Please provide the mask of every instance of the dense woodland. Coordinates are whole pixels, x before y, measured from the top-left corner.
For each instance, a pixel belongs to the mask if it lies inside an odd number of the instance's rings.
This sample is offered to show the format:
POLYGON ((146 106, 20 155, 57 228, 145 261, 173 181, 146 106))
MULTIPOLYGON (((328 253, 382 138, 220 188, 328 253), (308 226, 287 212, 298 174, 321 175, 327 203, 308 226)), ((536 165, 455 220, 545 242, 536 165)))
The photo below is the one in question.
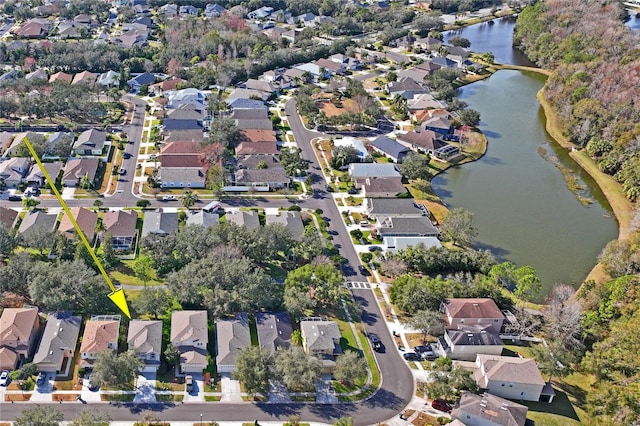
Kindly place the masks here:
MULTIPOLYGON (((544 96, 552 105, 564 123, 564 131, 571 140, 583 147, 598 163, 601 170, 615 177, 622 185, 629 199, 636 200, 640 194, 640 124, 640 37, 630 32, 622 23, 625 14, 619 2, 600 1, 549 0, 527 8, 519 16, 516 31, 516 41, 535 63, 553 71, 544 88, 544 96)), ((640 308, 638 293, 640 266, 640 233, 628 239, 609 243, 601 255, 602 264, 611 278, 604 284, 586 283, 577 297, 583 309, 581 340, 586 348, 585 354, 577 348, 573 365, 578 370, 595 376, 595 382, 586 398, 588 410, 597 424, 637 424, 640 420, 640 362, 637 355, 640 350, 638 331, 640 308)))
POLYGON ((602 171, 615 177, 622 185, 629 199, 636 200, 640 194, 640 158, 637 154, 640 147, 640 95, 640 36, 631 32, 622 22, 624 11, 617 1, 595 1, 579 2, 571 0, 555 0, 536 4, 525 9, 519 16, 514 41, 521 46, 530 59, 542 67, 554 71, 544 87, 544 96, 553 106, 564 124, 564 132, 572 141, 585 148, 597 162, 602 171))

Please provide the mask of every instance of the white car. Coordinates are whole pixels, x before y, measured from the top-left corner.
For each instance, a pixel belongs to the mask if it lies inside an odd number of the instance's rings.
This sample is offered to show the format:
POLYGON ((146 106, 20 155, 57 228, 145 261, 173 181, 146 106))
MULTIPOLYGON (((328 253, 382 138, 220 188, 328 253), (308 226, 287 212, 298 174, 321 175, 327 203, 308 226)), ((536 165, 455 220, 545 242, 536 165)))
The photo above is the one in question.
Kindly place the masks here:
POLYGON ((176 199, 176 197, 172 195, 167 195, 162 197, 162 201, 175 201, 176 199))
POLYGON ((9 371, 7 370, 3 370, 0 374, 0 386, 7 386, 9 382, 9 371))

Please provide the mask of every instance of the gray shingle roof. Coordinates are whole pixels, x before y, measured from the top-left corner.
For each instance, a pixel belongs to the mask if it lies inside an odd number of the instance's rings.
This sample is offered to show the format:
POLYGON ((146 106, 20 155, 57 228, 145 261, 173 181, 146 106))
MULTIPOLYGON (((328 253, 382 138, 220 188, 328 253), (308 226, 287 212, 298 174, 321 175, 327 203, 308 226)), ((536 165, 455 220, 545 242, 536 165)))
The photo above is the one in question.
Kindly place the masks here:
POLYGON ((504 344, 497 333, 490 327, 485 328, 468 326, 461 327, 460 329, 446 329, 445 332, 449 337, 451 341, 454 345, 469 346, 503 346, 504 344))
POLYGON ((300 328, 303 338, 306 342, 306 346, 309 351, 321 351, 334 350, 336 343, 340 341, 341 336, 339 328, 337 323, 333 321, 314 321, 300 320, 300 328))
POLYGON ((383 135, 378 137, 371 141, 371 145, 372 145, 381 151, 390 156, 397 159, 400 159, 409 153, 411 150, 405 146, 383 135))
POLYGON ((511 401, 486 393, 481 396, 465 391, 462 395, 456 407, 452 412, 452 418, 459 419, 465 423, 468 421, 466 417, 467 413, 472 416, 479 417, 487 424, 507 426, 524 426, 526 422, 526 416, 529 409, 525 406, 511 401))
POLYGON ((205 227, 210 227, 214 225, 219 223, 219 215, 215 213, 209 213, 201 211, 196 213, 189 216, 186 220, 186 225, 199 225, 205 227))
POLYGON ((37 232, 36 229, 40 229, 49 232, 53 232, 57 221, 57 215, 49 215, 42 211, 29 211, 24 217, 17 232, 25 237, 32 232, 37 232))
POLYGON ((208 343, 207 311, 172 311, 170 339, 173 344, 178 346, 190 342, 196 341, 208 343))
POLYGON ((266 215, 266 225, 279 224, 284 225, 291 233, 292 237, 297 240, 301 240, 304 232, 304 225, 300 213, 295 211, 282 211, 275 215, 270 214, 266 215))
POLYGON ((132 320, 129 325, 127 341, 129 350, 134 350, 137 354, 161 353, 162 335, 162 321, 154 321, 132 320))
POLYGON ((289 347, 291 343, 292 326, 289 315, 285 312, 271 313, 260 312, 256 314, 256 320, 258 339, 261 348, 265 349, 272 355, 276 350, 281 348, 285 349, 289 347))
POLYGON ((177 212, 148 211, 144 213, 144 220, 142 230, 142 237, 152 233, 165 235, 177 230, 179 221, 177 212))
POLYGON ((394 199, 372 198, 366 198, 367 211, 377 217, 381 217, 408 216, 419 217, 424 215, 424 212, 415 205, 413 199, 394 199))
POLYGON ((66 348, 74 351, 78 338, 82 319, 78 316, 72 316, 67 312, 57 312, 48 315, 47 320, 38 349, 34 357, 33 362, 37 364, 44 363, 52 363, 56 365, 61 365, 66 348))
POLYGON ((384 218, 379 229, 378 230, 381 236, 436 236, 440 233, 426 216, 422 216, 417 218, 405 217, 392 217, 384 218))
POLYGON ((251 339, 247 314, 236 314, 235 319, 221 319, 216 321, 216 335, 217 351, 216 362, 218 366, 225 365, 235 365, 238 353, 246 347, 251 345, 251 339))
POLYGON ((351 163, 349 166, 349 171, 352 178, 375 177, 400 177, 401 175, 394 164, 386 163, 351 163))
POLYGON ((239 226, 245 226, 248 230, 260 228, 260 226, 258 213, 253 211, 235 211, 231 212, 226 212, 226 221, 235 224, 239 226))

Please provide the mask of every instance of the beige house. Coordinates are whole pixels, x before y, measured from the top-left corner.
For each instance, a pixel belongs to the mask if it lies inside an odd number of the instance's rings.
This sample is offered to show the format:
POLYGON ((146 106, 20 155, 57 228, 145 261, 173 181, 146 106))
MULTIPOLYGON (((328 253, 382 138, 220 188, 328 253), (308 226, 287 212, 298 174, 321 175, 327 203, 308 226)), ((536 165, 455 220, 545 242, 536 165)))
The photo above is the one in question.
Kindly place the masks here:
POLYGON ((48 372, 65 375, 70 371, 82 321, 81 317, 77 316, 73 316, 67 312, 56 312, 48 315, 46 324, 37 350, 32 361, 38 366, 39 372, 48 372))
POLYGON ((457 364, 471 371, 479 388, 499 397, 517 400, 552 402, 555 393, 550 385, 543 379, 534 359, 479 354, 474 362, 458 362, 457 364))
POLYGON ((504 315, 493 300, 488 298, 458 298, 456 299, 447 299, 440 305, 440 311, 445 314, 447 325, 451 328, 460 328, 461 325, 467 326, 471 325, 473 326, 490 327, 499 333, 502 328, 504 320, 504 315))
MULTIPOLYGON (((81 207, 70 207, 71 214, 86 237, 90 244, 92 244, 95 237, 96 230, 96 226, 98 219, 97 213, 81 207)), ((70 219, 66 213, 62 217, 58 230, 61 233, 67 238, 72 239, 76 238, 77 232, 70 219)))
POLYGON ((333 321, 309 319, 301 319, 300 326, 303 342, 303 349, 309 354, 314 355, 325 354, 332 355, 339 351, 341 334, 337 323, 333 321))
POLYGON ((160 364, 160 360, 162 340, 162 321, 156 320, 151 321, 139 320, 132 320, 129 324, 127 342, 129 350, 133 350, 140 359, 144 362, 144 366, 141 372, 155 372, 160 364))
POLYGON ((251 338, 248 317, 246 313, 235 314, 235 318, 229 319, 221 319, 216 321, 216 334, 217 352, 216 357, 217 371, 220 373, 230 373, 236 370, 236 360, 240 351, 251 345, 251 338))
POLYGON ((172 311, 170 339, 171 343, 178 348, 180 355, 180 368, 182 373, 201 373, 207 366, 207 350, 208 338, 207 315, 207 311, 172 311))
POLYGON ((91 320, 87 321, 84 332, 80 349, 82 360, 80 366, 92 368, 94 359, 97 359, 100 352, 109 351, 117 351, 120 321, 120 316, 116 315, 114 316, 92 316, 91 320))
POLYGON ((489 394, 478 395, 468 392, 464 392, 451 414, 452 419, 458 420, 467 426, 524 426, 526 422, 526 418, 528 410, 526 406, 489 394))
POLYGON ((35 341, 39 330, 38 313, 38 308, 5 308, 0 317, 0 370, 13 370, 18 366, 19 362, 30 357, 35 347, 35 341))

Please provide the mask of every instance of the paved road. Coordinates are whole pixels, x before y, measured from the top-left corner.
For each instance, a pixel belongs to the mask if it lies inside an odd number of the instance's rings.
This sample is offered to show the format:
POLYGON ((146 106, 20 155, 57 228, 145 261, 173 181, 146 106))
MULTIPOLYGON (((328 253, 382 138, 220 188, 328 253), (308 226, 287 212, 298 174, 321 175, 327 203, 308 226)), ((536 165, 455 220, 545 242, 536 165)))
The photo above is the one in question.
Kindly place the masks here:
POLYGON ((132 119, 127 128, 127 138, 128 142, 125 146, 125 152, 131 155, 130 158, 122 160, 121 167, 126 170, 126 175, 119 178, 114 196, 110 197, 111 201, 117 200, 120 204, 125 203, 134 207, 137 199, 132 192, 135 174, 136 170, 137 158, 141 142, 147 103, 143 100, 137 97, 129 95, 125 95, 122 99, 133 104, 134 108, 132 119))
MULTIPOLYGON (((365 401, 352 404, 308 404, 298 403, 276 404, 258 403, 254 404, 206 403, 164 404, 100 404, 100 408, 107 410, 112 419, 123 420, 138 420, 144 411, 153 411, 165 421, 198 420, 200 412, 208 420, 244 421, 254 419, 265 421, 278 420, 286 421, 291 415, 299 415, 302 420, 330 423, 343 416, 353 416, 355 426, 381 423, 395 416, 408 404, 414 393, 414 381, 410 370, 395 348, 382 314, 371 290, 352 290, 353 295, 363 307, 362 319, 368 332, 374 332, 379 336, 387 349, 386 353, 374 353, 381 370, 382 386, 372 397, 365 401)), ((289 100, 285 107, 289 122, 304 159, 309 161, 313 180, 314 197, 307 200, 290 200, 262 198, 258 196, 252 199, 240 198, 225 200, 222 204, 227 207, 252 206, 272 207, 289 206, 294 203, 306 208, 316 209, 321 208, 324 212, 324 216, 330 219, 330 229, 337 231, 333 241, 347 261, 343 271, 348 281, 367 281, 358 271, 359 259, 336 205, 324 191, 326 183, 311 145, 311 140, 323 134, 305 129, 297 112, 294 100, 289 100)), ((129 190, 103 199, 105 207, 135 206, 135 198, 129 190)), ((41 404, 54 406, 65 414, 65 420, 71 420, 86 407, 81 403, 41 404)), ((22 404, 2 404, 2 420, 12 420, 26 407, 33 407, 34 403, 22 404)), ((89 199, 68 201, 69 206, 87 206, 93 202, 89 199)), ((154 206, 178 206, 180 202, 169 202, 153 201, 154 206)), ((132 128, 128 136, 139 146, 139 136, 132 128)), ((44 200, 42 206, 58 206, 57 200, 44 200)), ((11 205, 16 203, 0 202, 11 205)))

